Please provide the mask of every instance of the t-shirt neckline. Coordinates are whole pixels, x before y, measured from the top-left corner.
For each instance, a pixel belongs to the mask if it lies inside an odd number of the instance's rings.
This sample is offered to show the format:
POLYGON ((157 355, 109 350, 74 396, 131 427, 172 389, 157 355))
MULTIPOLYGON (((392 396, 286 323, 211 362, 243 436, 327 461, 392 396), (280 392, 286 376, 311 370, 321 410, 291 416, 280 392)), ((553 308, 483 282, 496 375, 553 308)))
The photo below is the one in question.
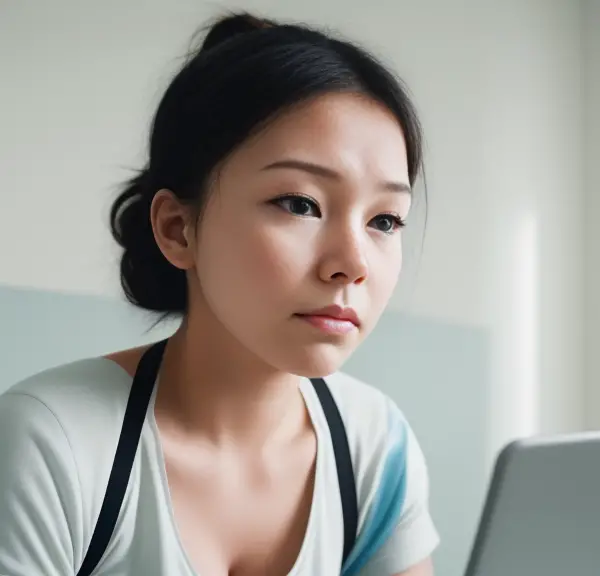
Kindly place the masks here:
MULTIPOLYGON (((298 386, 303 399, 316 435, 316 462, 313 492, 308 522, 300 550, 292 568, 286 576, 298 576, 315 538, 315 534, 321 502, 321 496, 324 479, 324 452, 325 442, 318 412, 320 406, 310 379, 303 378, 298 386)), ((168 481, 165 458, 160 437, 160 433, 155 415, 155 404, 159 383, 158 377, 152 392, 148 408, 147 418, 152 437, 164 503, 168 511, 170 528, 178 546, 179 552, 191 576, 204 576, 195 570, 183 545, 175 517, 168 481)))

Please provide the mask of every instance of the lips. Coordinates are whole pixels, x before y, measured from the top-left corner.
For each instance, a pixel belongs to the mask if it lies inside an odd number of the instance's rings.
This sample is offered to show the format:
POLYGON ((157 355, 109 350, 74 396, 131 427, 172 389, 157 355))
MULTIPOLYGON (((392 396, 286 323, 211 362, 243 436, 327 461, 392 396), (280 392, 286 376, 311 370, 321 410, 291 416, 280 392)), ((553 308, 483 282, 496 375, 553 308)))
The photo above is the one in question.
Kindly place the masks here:
POLYGON ((334 320, 350 322, 356 327, 360 327, 360 321, 355 310, 349 307, 342 307, 338 305, 332 305, 322 308, 297 314, 297 316, 304 317, 316 317, 329 318, 334 320))

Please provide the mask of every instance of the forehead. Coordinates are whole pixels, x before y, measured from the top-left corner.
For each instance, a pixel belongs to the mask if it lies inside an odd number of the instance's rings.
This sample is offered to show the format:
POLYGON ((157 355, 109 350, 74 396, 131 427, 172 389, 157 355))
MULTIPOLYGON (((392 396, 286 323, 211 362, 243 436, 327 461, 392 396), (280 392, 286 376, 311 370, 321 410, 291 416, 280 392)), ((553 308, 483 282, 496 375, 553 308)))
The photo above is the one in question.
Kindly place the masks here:
POLYGON ((327 94, 302 104, 280 115, 268 124, 266 128, 241 147, 231 159, 247 166, 267 164, 277 158, 289 157, 326 164, 350 176, 368 176, 408 182, 408 173, 405 142, 402 130, 395 116, 382 105, 361 95, 351 94, 327 94))

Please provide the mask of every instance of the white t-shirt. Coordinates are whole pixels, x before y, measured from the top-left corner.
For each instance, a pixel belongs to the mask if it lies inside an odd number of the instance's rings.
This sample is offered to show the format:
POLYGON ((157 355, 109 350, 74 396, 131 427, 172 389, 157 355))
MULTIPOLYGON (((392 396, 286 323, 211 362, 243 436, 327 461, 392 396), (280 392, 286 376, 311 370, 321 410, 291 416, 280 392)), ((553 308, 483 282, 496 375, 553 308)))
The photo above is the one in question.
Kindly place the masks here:
MULTIPOLYGON (((85 556, 104 496, 133 378, 108 358, 85 359, 46 371, 17 384, 0 397, 0 574, 10 576, 75 576, 85 556)), ((428 477, 423 455, 411 429, 396 406, 380 391, 338 372, 326 378, 345 424, 354 467, 359 509, 358 541, 343 572, 344 576, 391 576, 402 572, 429 556, 439 541, 428 510, 428 477)), ((130 480, 113 537, 94 574, 101 576, 133 575, 156 576, 210 576, 196 574, 181 545, 174 520, 154 412, 154 398, 150 402, 130 480)), ((343 544, 343 520, 335 460, 327 422, 312 384, 306 379, 300 387, 316 431, 318 447, 313 501, 307 531, 298 559, 289 576, 333 576, 340 573, 343 544)))

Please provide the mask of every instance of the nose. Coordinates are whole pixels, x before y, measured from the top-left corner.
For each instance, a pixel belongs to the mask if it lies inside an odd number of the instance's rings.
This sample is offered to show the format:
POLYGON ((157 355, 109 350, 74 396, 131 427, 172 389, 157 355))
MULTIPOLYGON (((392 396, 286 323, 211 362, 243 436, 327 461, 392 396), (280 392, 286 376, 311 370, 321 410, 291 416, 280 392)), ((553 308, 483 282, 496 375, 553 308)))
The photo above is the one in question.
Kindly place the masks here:
POLYGON ((326 252, 326 256, 322 259, 319 271, 319 276, 322 281, 329 283, 337 283, 343 285, 364 283, 368 276, 368 263, 365 251, 364 240, 359 232, 349 228, 343 231, 337 230, 330 235, 326 252))

